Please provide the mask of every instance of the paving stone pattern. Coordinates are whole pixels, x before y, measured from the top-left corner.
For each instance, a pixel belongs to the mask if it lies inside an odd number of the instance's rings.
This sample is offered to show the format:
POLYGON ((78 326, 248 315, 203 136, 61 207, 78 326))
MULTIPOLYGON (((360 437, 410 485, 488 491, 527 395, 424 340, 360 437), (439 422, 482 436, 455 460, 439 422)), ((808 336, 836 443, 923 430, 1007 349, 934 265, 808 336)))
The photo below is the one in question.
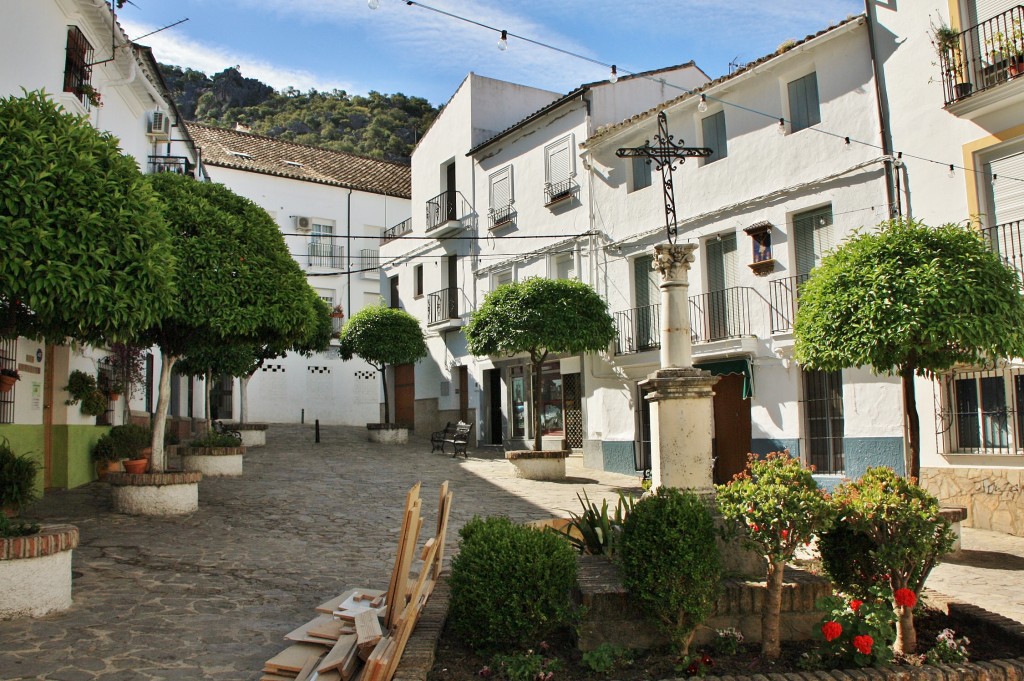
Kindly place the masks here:
POLYGON ((243 478, 210 478, 200 481, 200 511, 184 517, 156 518, 123 516, 112 511, 109 485, 99 483, 49 494, 25 515, 49 523, 72 523, 80 529, 80 543, 74 554, 73 608, 46 618, 0 622, 0 679, 45 679, 49 681, 256 680, 264 661, 284 648, 283 635, 312 618, 314 607, 350 586, 386 588, 398 538, 405 495, 413 483, 421 481, 425 528, 433 527, 440 484, 449 479, 453 497, 446 563, 455 549, 458 529, 474 515, 505 514, 518 521, 536 520, 579 509, 576 493, 585 488, 592 501, 614 500, 619 489, 639 493, 637 478, 582 468, 582 457, 569 457, 564 483, 515 479, 512 466, 497 449, 470 450, 469 460, 431 451, 429 440, 413 437, 408 445, 371 445, 362 428, 321 427, 321 444, 315 444, 312 426, 271 426, 266 447, 247 450, 243 478))

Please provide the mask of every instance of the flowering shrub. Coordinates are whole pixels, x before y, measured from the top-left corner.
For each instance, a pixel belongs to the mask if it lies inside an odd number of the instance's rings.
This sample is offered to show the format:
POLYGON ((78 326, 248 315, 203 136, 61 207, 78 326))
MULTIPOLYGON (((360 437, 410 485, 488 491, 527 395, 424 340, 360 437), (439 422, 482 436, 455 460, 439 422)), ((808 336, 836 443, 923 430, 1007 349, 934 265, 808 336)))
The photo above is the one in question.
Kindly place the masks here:
POLYGON ((969 658, 967 648, 970 642, 967 637, 955 639, 955 632, 951 629, 945 628, 936 636, 936 645, 925 654, 926 661, 931 664, 956 663, 966 662, 969 658))
POLYGON ((717 654, 731 656, 739 653, 744 639, 743 633, 734 628, 730 627, 716 630, 716 636, 712 643, 712 648, 717 654))
POLYGON ((751 453, 746 471, 737 475, 730 483, 717 487, 719 509, 724 517, 740 526, 744 544, 767 559, 767 590, 762 617, 762 653, 769 658, 779 658, 779 627, 783 574, 786 561, 792 558, 798 546, 808 542, 823 527, 828 525, 834 513, 826 493, 818 488, 810 469, 804 467, 787 452, 775 452, 760 460, 751 453))
POLYGON ((687 655, 680 658, 675 667, 676 673, 684 673, 689 677, 695 677, 702 678, 706 676, 714 666, 714 662, 712 658, 705 653, 700 655, 687 655))
POLYGON ((853 664, 859 666, 871 666, 885 663, 892 659, 891 644, 895 638, 894 623, 895 616, 886 598, 860 599, 850 599, 840 596, 831 596, 819 601, 818 606, 828 612, 818 633, 824 642, 823 658, 829 659, 838 666, 853 664))

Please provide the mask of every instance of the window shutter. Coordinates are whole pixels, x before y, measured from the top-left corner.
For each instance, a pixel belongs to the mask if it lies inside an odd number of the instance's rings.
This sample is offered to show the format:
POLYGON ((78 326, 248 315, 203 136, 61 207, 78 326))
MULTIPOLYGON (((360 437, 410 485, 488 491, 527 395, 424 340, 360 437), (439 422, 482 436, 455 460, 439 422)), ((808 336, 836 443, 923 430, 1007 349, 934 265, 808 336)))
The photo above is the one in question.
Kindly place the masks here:
POLYGON ((813 72, 788 84, 788 94, 791 124, 791 131, 795 132, 814 125, 820 123, 820 112, 816 76, 813 72))
POLYGON ((992 183, 993 207, 991 225, 1002 224, 1024 220, 1024 182, 1008 179, 1012 177, 1024 180, 1024 151, 1014 155, 993 161, 990 165, 992 174, 996 175, 996 180, 992 183), (1008 178, 1001 181, 1000 177, 1008 178))
POLYGON ((572 157, 570 152, 571 144, 571 135, 545 148, 547 159, 546 174, 547 182, 553 184, 567 180, 572 176, 572 157))
POLYGON ((702 119, 703 145, 713 150, 713 154, 705 159, 705 164, 713 162, 727 156, 727 146, 724 111, 721 111, 702 119))
POLYGON ((660 303, 660 293, 653 268, 653 256, 648 255, 634 259, 634 280, 636 300, 636 307, 644 307, 660 303))
POLYGON ((1020 4, 1020 0, 976 0, 972 3, 967 3, 974 6, 970 8, 969 22, 969 26, 990 20, 1000 15, 1014 7, 1020 4))
POLYGON ((638 190, 650 186, 652 182, 652 178, 651 165, 645 157, 632 157, 633 191, 638 190))
POLYGON ((721 291, 738 285, 737 276, 738 256, 736 235, 734 234, 723 235, 721 240, 713 239, 706 242, 708 269, 708 291, 721 291))
POLYGON ((820 261, 824 253, 835 246, 835 237, 831 209, 830 207, 795 215, 793 221, 796 263, 796 275, 807 275, 820 261))
POLYGON ((493 210, 505 207, 512 203, 511 168, 506 168, 491 176, 490 199, 490 206, 493 210))

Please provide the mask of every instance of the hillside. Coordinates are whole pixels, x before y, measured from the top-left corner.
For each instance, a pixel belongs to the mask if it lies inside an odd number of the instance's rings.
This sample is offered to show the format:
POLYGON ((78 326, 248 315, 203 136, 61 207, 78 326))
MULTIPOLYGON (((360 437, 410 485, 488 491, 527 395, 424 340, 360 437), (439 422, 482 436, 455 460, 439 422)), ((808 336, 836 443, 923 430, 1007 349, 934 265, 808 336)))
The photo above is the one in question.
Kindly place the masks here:
POLYGON ((291 88, 280 93, 256 79, 244 77, 236 66, 211 76, 192 69, 160 64, 161 72, 184 119, 218 127, 233 128, 239 123, 248 126, 251 132, 290 141, 397 161, 407 161, 416 142, 438 112, 426 99, 400 94, 387 95, 372 91, 367 95, 350 95, 344 91, 320 92, 313 90, 304 93, 291 88))

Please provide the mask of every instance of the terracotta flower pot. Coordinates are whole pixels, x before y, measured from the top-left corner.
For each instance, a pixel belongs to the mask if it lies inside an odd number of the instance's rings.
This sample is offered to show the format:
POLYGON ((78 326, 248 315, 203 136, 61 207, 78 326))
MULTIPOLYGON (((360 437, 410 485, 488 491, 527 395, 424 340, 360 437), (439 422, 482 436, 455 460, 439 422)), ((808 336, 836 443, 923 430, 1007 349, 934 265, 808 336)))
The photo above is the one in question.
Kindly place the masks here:
POLYGON ((119 460, 114 460, 110 461, 96 461, 96 468, 97 476, 100 481, 106 481, 108 474, 121 472, 123 469, 119 460))
POLYGON ((141 474, 146 472, 149 464, 149 460, 145 458, 132 460, 125 460, 123 463, 125 472, 131 474, 141 474))
POLYGON ((14 378, 13 376, 9 376, 5 374, 0 374, 0 393, 5 393, 10 391, 14 386, 18 379, 14 378))

